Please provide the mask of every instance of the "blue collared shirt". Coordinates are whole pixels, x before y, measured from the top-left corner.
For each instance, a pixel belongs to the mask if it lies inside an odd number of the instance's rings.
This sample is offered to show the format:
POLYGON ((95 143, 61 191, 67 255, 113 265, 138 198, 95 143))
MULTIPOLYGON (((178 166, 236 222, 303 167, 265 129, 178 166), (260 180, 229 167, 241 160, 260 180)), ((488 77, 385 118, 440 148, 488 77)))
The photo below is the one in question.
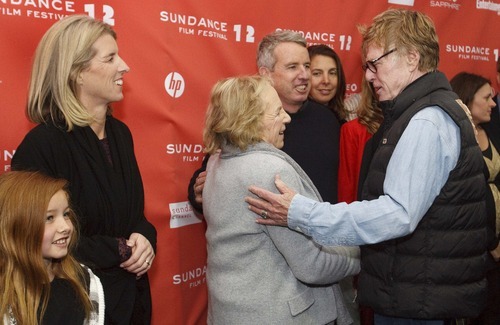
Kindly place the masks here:
POLYGON ((358 202, 331 204, 327 202, 321 203, 297 194, 293 199, 288 214, 288 226, 310 236, 317 242, 324 245, 360 245, 380 242, 404 236, 412 233, 437 196, 447 180, 450 172, 456 165, 460 151, 460 130, 448 114, 438 107, 432 106, 420 111, 412 118, 396 146, 388 165, 383 187, 384 195, 374 200, 358 202))

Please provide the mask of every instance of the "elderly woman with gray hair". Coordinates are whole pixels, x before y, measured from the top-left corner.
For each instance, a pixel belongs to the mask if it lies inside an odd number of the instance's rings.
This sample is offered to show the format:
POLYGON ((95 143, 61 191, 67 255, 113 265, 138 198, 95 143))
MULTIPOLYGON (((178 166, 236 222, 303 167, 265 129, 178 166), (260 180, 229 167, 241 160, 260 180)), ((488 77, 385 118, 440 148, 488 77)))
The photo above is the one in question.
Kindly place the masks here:
POLYGON ((320 196, 308 176, 288 155, 280 150, 284 143, 283 133, 290 119, 270 81, 265 77, 252 76, 226 79, 218 82, 213 88, 204 131, 206 150, 211 156, 207 166, 207 177, 203 194, 204 215, 207 222, 206 234, 208 255, 207 278, 209 296, 208 324, 328 324, 337 321, 338 325, 352 322, 345 308, 338 285, 331 285, 345 277, 359 272, 358 249, 341 247, 327 249, 314 243, 307 236, 286 228, 258 225, 243 199, 250 185, 255 184, 270 189, 275 189, 272 177, 277 173, 299 192, 306 196, 319 200, 320 196))

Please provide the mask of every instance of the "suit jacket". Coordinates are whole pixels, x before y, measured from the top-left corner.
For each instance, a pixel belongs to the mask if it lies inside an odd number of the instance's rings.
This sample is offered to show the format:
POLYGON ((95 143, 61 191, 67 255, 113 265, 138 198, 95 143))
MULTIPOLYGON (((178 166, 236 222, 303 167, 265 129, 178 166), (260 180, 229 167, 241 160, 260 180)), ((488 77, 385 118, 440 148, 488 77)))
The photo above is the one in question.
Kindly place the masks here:
POLYGON ((319 194, 306 174, 288 155, 266 143, 259 143, 243 151, 231 146, 223 146, 222 153, 211 156, 207 166, 208 173, 203 194, 203 207, 207 225, 206 233, 208 257, 207 267, 208 301, 208 324, 325 324, 337 319, 337 324, 351 323, 343 302, 339 287, 331 284, 359 271, 359 259, 351 257, 357 255, 357 248, 323 248, 301 233, 282 227, 258 225, 255 221, 256 215, 248 209, 243 197, 250 195, 248 186, 255 185, 277 192, 274 182, 274 176, 279 173, 282 179, 295 190, 319 201, 319 194))

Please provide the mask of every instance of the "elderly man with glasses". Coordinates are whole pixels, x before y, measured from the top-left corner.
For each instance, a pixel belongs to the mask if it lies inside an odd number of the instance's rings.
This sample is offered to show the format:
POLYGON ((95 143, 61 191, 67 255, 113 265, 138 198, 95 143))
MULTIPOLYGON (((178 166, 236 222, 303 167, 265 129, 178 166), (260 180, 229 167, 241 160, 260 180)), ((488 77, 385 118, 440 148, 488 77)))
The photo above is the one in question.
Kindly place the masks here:
POLYGON ((365 148, 360 187, 361 201, 335 204, 317 202, 297 194, 277 177, 276 184, 280 195, 255 187, 249 189, 254 194, 246 198, 250 209, 260 216, 257 220, 260 224, 285 226, 308 235, 322 245, 361 245, 361 271, 359 281, 359 302, 375 310, 375 324, 448 324, 452 319, 474 317, 484 308, 486 296, 485 263, 487 253, 486 240, 487 224, 485 198, 486 187, 482 158, 466 108, 452 91, 445 75, 438 71, 439 47, 434 26, 430 18, 421 13, 402 9, 391 9, 375 17, 371 26, 361 29, 363 38, 362 49, 366 79, 372 84, 384 114, 384 122, 365 148))

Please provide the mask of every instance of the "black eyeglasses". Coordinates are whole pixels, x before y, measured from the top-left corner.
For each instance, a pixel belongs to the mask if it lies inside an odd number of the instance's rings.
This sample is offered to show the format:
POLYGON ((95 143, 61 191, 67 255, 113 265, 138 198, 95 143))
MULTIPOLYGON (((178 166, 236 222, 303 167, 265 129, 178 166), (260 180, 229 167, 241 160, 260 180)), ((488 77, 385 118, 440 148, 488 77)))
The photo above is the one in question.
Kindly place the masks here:
POLYGON ((378 61, 392 53, 398 50, 395 48, 385 53, 379 57, 375 59, 367 61, 366 62, 366 63, 362 65, 362 68, 365 72, 367 69, 374 73, 377 73, 377 68, 375 64, 378 61))

